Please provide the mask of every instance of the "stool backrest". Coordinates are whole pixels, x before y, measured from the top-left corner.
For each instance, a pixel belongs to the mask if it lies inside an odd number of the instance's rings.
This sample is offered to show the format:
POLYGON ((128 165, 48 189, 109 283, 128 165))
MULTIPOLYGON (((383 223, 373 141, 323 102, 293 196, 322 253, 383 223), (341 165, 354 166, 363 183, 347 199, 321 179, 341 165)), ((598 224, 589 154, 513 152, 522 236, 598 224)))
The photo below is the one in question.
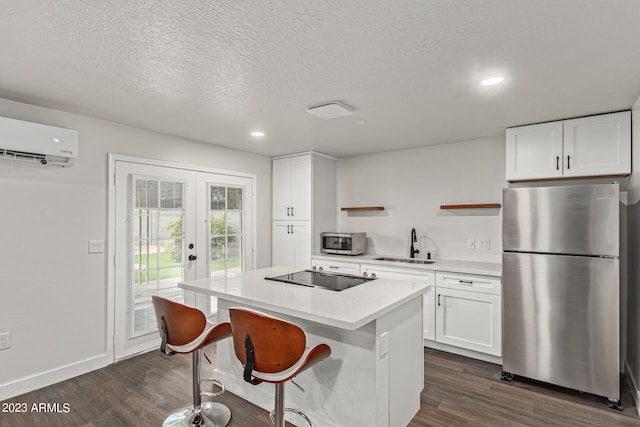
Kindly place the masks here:
POLYGON ((246 335, 250 336, 254 351, 255 363, 254 370, 265 373, 275 373, 283 371, 297 363, 304 353, 306 344, 306 338, 303 330, 295 324, 247 309, 239 308, 229 308, 235 354, 244 367, 247 362, 245 343, 246 335))
POLYGON ((152 298, 160 335, 163 336, 162 327, 162 318, 164 318, 167 330, 167 343, 176 346, 183 345, 189 343, 199 336, 204 330, 206 326, 206 317, 203 312, 197 309, 168 299, 154 294, 152 298))

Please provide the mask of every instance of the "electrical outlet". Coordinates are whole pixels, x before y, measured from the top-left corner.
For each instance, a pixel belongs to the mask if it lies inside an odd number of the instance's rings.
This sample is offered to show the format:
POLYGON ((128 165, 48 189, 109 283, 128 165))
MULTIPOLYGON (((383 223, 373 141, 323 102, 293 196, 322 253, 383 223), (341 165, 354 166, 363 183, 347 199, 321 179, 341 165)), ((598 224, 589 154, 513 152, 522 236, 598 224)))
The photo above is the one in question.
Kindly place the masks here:
POLYGON ((470 238, 468 239, 467 240, 467 249, 476 249, 475 240, 470 238))
POLYGON ((0 350, 5 349, 7 349, 11 347, 11 334, 10 332, 7 332, 0 334, 0 350))
POLYGON ((478 246, 480 250, 489 250, 490 248, 490 240, 486 239, 488 240, 479 240, 478 242, 478 246))
POLYGON ((104 240, 90 240, 89 243, 89 253, 103 253, 104 251, 104 240))

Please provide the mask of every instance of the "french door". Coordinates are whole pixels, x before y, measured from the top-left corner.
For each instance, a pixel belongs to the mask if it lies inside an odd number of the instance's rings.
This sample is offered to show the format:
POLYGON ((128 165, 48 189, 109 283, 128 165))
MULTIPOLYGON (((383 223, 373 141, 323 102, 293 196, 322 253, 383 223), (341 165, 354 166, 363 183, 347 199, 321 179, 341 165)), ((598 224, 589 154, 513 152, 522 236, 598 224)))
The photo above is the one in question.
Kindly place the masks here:
POLYGON ((157 294, 176 301, 196 306, 209 315, 216 315, 216 300, 180 289, 177 284, 182 281, 208 277, 224 277, 253 268, 253 178, 245 176, 123 161, 115 161, 115 251, 114 282, 114 361, 154 348, 158 343, 159 337, 151 296, 157 294))

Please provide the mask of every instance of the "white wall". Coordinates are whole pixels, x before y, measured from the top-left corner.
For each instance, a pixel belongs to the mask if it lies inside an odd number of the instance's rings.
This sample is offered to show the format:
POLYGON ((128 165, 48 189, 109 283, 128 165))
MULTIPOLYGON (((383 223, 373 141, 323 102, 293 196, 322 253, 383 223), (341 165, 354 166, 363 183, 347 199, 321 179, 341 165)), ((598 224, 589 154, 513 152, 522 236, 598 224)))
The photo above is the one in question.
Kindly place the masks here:
POLYGON ((82 372, 102 366, 106 363, 106 286, 107 254, 88 254, 88 239, 107 239, 107 156, 109 152, 256 174, 257 268, 269 266, 271 258, 271 159, 264 156, 187 140, 91 118, 0 99, 0 116, 79 130, 79 159, 73 168, 46 167, 0 161, 0 332, 11 331, 12 348, 0 351, 0 400, 82 372))
POLYGON ((428 250, 437 258, 460 259, 499 262, 501 258, 501 209, 440 210, 441 204, 501 203, 503 190, 507 185, 505 178, 505 137, 496 137, 435 146, 344 158, 338 160, 338 188, 337 193, 338 207, 375 206, 385 206, 385 211, 338 212, 338 231, 347 232, 367 231, 369 245, 368 252, 387 255, 408 256, 409 252, 411 228, 416 228, 419 238, 420 258, 425 257, 428 250), (486 251, 467 249, 467 238, 490 240, 490 249, 486 251))
POLYGON ((626 367, 634 384, 635 392, 636 406, 640 406, 640 395, 638 391, 640 387, 640 268, 640 221, 640 172, 637 168, 640 168, 640 97, 632 108, 632 164, 633 172, 629 182, 627 194, 627 295, 626 303, 627 325, 626 367))

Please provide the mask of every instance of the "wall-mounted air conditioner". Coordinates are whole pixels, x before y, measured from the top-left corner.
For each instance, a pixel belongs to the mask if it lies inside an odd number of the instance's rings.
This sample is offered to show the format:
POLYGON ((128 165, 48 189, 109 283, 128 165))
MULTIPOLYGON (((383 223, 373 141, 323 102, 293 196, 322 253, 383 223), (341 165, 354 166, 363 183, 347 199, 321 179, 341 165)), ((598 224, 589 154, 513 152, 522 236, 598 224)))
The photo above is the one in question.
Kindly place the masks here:
POLYGON ((68 167, 74 164, 78 155, 78 131, 8 118, 0 117, 0 159, 17 160, 38 163, 44 165, 54 165, 68 167))

